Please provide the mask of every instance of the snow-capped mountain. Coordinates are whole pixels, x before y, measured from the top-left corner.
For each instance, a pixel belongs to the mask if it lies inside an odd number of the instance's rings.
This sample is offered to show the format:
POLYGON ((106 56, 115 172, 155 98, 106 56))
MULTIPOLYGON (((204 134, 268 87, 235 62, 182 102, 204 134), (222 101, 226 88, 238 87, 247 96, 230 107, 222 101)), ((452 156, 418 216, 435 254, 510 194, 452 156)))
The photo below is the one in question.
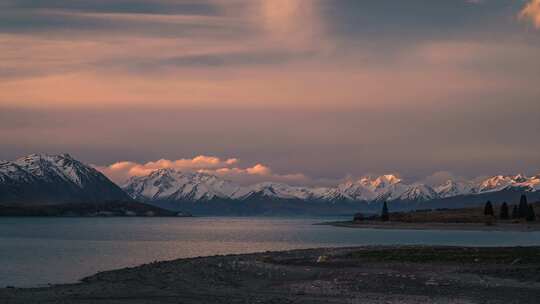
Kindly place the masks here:
POLYGON ((101 173, 93 168, 82 163, 67 154, 57 155, 34 154, 12 161, 0 161, 0 203, 5 204, 17 203, 22 204, 48 204, 84 202, 88 203, 95 202, 102 202, 118 200, 128 201, 131 199, 121 189, 101 173))
POLYGON ((132 198, 148 202, 157 201, 196 202, 218 200, 226 200, 245 201, 266 199, 273 200, 288 200, 322 202, 334 203, 341 202, 362 202, 366 203, 388 201, 413 202, 425 202, 444 199, 458 196, 482 194, 514 187, 526 191, 535 191, 540 189, 540 176, 528 177, 522 175, 512 176, 496 176, 488 178, 476 183, 450 180, 440 185, 435 186, 419 183, 407 184, 401 179, 394 175, 385 175, 377 177, 364 177, 354 181, 348 181, 333 187, 308 187, 292 186, 281 183, 265 182, 248 186, 242 186, 210 174, 181 172, 171 169, 164 169, 152 172, 149 176, 133 177, 122 187, 132 198))
POLYGON ((226 180, 221 179, 213 175, 202 173, 181 172, 173 169, 161 169, 152 172, 148 176, 136 177, 132 177, 122 188, 134 199, 146 201, 164 200, 173 201, 208 201, 214 199, 233 199, 242 197, 247 194, 244 189, 226 180))
POLYGON ((343 194, 346 197, 352 200, 363 201, 370 201, 376 198, 376 194, 369 186, 362 182, 357 182, 349 181, 338 185, 336 191, 343 194))
POLYGON ((395 198, 393 196, 390 201, 394 200, 407 201, 427 201, 440 198, 439 194, 431 187, 427 185, 423 184, 416 184, 407 186, 405 191, 395 198))
POLYGON ((237 198, 239 198, 244 200, 258 198, 266 198, 289 199, 297 199, 306 200, 313 199, 314 195, 310 188, 302 187, 296 187, 285 184, 279 183, 267 182, 263 182, 252 186, 243 188, 243 194, 237 198))
POLYGON ((490 177, 482 180, 472 187, 469 194, 479 194, 483 193, 496 192, 509 189, 521 189, 525 191, 529 191, 534 192, 540 190, 540 175, 529 177, 520 174, 514 176, 510 175, 499 175, 490 177))
POLYGON ((435 192, 439 195, 440 198, 445 198, 463 195, 473 194, 473 184, 469 182, 465 182, 449 180, 442 184, 434 187, 435 192))
POLYGON ((350 198, 334 188, 319 188, 297 187, 281 183, 265 182, 249 186, 242 186, 209 174, 197 172, 182 172, 172 169, 160 169, 146 176, 132 177, 122 187, 132 198, 144 201, 177 201, 186 202, 209 201, 218 199, 237 200, 242 201, 260 199, 303 200, 339 201, 350 198))
POLYGON ((176 171, 172 169, 163 169, 152 172, 149 176, 133 177, 122 187, 132 198, 147 201, 181 201, 185 202, 206 201, 217 199, 244 200, 267 199, 295 200, 327 202, 352 201, 362 201, 366 202, 388 200, 406 200, 423 201, 438 198, 437 194, 431 187, 424 185, 404 185, 401 180, 391 174, 372 179, 364 178, 356 182, 349 182, 333 187, 320 187, 316 188, 292 186, 281 183, 265 182, 249 186, 241 186, 205 173, 187 173, 176 171))
POLYGON ((394 175, 384 175, 376 178, 365 177, 355 182, 351 181, 338 185, 338 189, 356 201, 365 201, 369 202, 374 201, 393 201, 397 200, 402 201, 425 201, 439 198, 438 193, 428 185, 420 184, 406 185, 401 179, 394 175))
POLYGON ((522 175, 513 176, 509 176, 497 175, 480 182, 477 186, 473 189, 475 193, 490 192, 499 191, 510 186, 520 183, 526 182, 522 175))
POLYGON ((537 175, 536 175, 527 179, 527 181, 520 183, 517 184, 517 186, 520 186, 525 187, 529 189, 529 191, 540 191, 540 174, 539 174, 537 175))

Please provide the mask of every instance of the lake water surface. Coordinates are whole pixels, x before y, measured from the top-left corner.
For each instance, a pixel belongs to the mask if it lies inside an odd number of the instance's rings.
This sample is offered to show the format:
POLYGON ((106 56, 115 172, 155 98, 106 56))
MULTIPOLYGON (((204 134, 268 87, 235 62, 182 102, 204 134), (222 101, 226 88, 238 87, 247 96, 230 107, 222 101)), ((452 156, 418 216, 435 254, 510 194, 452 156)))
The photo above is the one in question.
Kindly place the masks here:
POLYGON ((0 286, 39 286, 51 283, 70 283, 100 271, 138 265, 151 261, 220 254, 243 253, 304 248, 385 244, 464 245, 487 246, 540 245, 540 232, 437 231, 356 229, 317 225, 312 224, 324 221, 339 220, 344 218, 253 218, 207 217, 203 218, 0 218, 0 286))

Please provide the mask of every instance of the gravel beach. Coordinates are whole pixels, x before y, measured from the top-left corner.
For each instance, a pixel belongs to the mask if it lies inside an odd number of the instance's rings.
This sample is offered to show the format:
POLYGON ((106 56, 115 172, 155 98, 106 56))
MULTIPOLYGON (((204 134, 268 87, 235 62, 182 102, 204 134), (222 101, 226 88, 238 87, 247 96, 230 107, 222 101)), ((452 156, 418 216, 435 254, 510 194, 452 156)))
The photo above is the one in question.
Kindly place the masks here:
POLYGON ((36 303, 226 303, 491 303, 540 303, 540 247, 484 248, 455 247, 393 246, 385 247, 330 248, 194 258, 146 264, 136 267, 104 272, 83 279, 81 283, 29 289, 9 288, 0 289, 0 302, 5 304, 36 303))

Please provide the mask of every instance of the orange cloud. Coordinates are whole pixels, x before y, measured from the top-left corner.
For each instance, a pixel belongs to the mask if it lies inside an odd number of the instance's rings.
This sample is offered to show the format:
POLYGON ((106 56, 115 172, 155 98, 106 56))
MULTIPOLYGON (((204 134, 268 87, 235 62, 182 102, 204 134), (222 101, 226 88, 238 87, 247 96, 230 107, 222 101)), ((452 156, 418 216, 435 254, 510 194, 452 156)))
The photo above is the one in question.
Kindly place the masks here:
POLYGON ((232 166, 238 162, 236 158, 222 159, 216 157, 200 155, 190 159, 184 159, 172 160, 162 159, 141 164, 135 162, 125 161, 117 162, 108 166, 95 166, 95 168, 102 172, 114 181, 121 182, 132 176, 141 176, 146 175, 158 169, 169 168, 184 171, 193 171, 211 169, 217 169, 232 166))
POLYGON ((156 170, 161 169, 175 169, 180 171, 195 172, 202 172, 219 176, 236 181, 244 183, 253 183, 263 181, 290 182, 299 183, 308 181, 308 177, 301 173, 291 174, 279 174, 273 173, 270 167, 259 163, 251 167, 243 168, 236 166, 239 161, 235 158, 223 159, 211 156, 200 155, 190 159, 186 159, 172 160, 162 159, 141 164, 134 162, 126 161, 122 161, 106 166, 93 166, 107 176, 112 180, 120 184, 124 182, 130 177, 147 175, 156 170))
POLYGON ((249 174, 266 175, 270 175, 271 173, 271 172, 270 168, 261 164, 256 164, 256 165, 250 168, 246 169, 246 170, 249 174))
POLYGON ((531 0, 522 10, 518 16, 522 19, 526 19, 531 21, 537 29, 540 29, 540 0, 531 0))

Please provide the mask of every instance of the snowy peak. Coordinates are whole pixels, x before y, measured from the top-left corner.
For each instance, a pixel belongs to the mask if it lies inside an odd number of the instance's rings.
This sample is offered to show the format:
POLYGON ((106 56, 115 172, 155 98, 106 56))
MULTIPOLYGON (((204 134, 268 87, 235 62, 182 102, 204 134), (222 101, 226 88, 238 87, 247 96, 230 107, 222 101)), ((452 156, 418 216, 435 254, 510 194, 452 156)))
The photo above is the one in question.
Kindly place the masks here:
POLYGON ((540 174, 532 177, 526 182, 528 187, 530 187, 532 191, 540 191, 540 174))
POLYGON ((249 186, 242 186, 209 174, 194 172, 183 172, 171 169, 162 169, 145 176, 131 178, 122 188, 134 199, 146 201, 166 201, 189 202, 207 201, 218 199, 238 200, 245 201, 261 199, 272 199, 301 200, 305 201, 312 200, 330 202, 353 200, 336 188, 321 188, 296 187, 281 183, 265 182, 249 186))
POLYGON ((512 180, 516 183, 521 183, 529 181, 527 180, 529 179, 525 176, 521 174, 519 174, 517 175, 513 177, 512 176, 512 180))
POLYGON ((338 188, 326 187, 322 187, 316 188, 311 189, 312 194, 314 200, 321 201, 331 202, 331 203, 347 201, 355 201, 352 197, 342 191, 338 188))
POLYGON ((206 201, 218 198, 225 199, 230 198, 234 198, 240 190, 240 187, 226 180, 221 179, 215 176, 204 173, 181 172, 173 169, 160 169, 149 174, 148 176, 136 177, 131 178, 122 188, 133 198, 144 200, 163 200, 196 201, 206 201))
POLYGON ((377 178, 372 182, 372 186, 376 189, 381 189, 389 187, 396 184, 401 183, 402 180, 397 177, 397 176, 390 174, 388 175, 384 175, 377 178))
POLYGON ((449 180, 445 183, 434 188, 441 198, 445 198, 462 195, 479 194, 502 191, 503 190, 517 188, 528 191, 536 191, 540 190, 540 177, 536 176, 528 177, 522 174, 516 175, 495 175, 476 182, 468 181, 457 181, 449 180))
POLYGON ((473 192, 477 193, 494 192, 512 188, 519 188, 524 189, 530 191, 535 191, 540 190, 540 179, 538 175, 532 177, 528 177, 521 174, 519 174, 514 176, 508 175, 505 176, 501 175, 494 176, 486 179, 480 182, 473 190, 473 192))
POLYGON ((476 187, 475 191, 480 193, 481 192, 490 192, 503 190, 505 188, 515 183, 513 177, 509 176, 498 175, 487 179, 483 181, 476 187))
POLYGON ((513 183, 512 181, 511 187, 517 187, 525 189, 529 191, 539 191, 540 189, 540 175, 536 175, 529 178, 525 176, 521 175, 520 175, 513 177, 513 183))
POLYGON ((315 196, 311 189, 304 187, 296 187, 285 184, 279 183, 265 182, 254 185, 250 187, 246 187, 244 191, 247 192, 240 198, 244 199, 259 198, 268 198, 291 199, 295 199, 306 200, 314 198, 315 196))
POLYGON ((376 201, 396 199, 406 190, 407 186, 403 184, 401 179, 394 175, 390 174, 384 175, 375 178, 369 177, 364 177, 355 182, 347 182, 337 186, 342 192, 355 200, 364 201, 376 201))
POLYGON ((125 201, 130 199, 122 190, 97 170, 78 161, 68 154, 55 155, 41 154, 34 154, 11 161, 0 161, 0 203, 55 203, 88 202, 103 202, 115 200, 125 201))
POLYGON ((388 175, 384 175, 373 178, 374 177, 364 177, 359 180, 355 183, 361 185, 373 191, 378 191, 378 189, 384 189, 402 182, 402 180, 395 175, 391 174, 386 174, 388 175))
POLYGON ((435 192, 442 198, 445 198, 457 196, 471 194, 473 187, 470 183, 464 182, 460 182, 452 180, 448 180, 447 182, 434 188, 435 192))
POLYGON ((76 160, 69 154, 54 155, 40 154, 34 154, 18 159, 13 163, 33 175, 44 179, 59 178, 72 183, 79 187, 83 187, 83 181, 90 177, 96 177, 100 175, 96 170, 87 166, 76 160))
POLYGON ((403 201, 427 201, 439 198, 439 194, 435 190, 429 186, 424 184, 418 184, 412 185, 407 187, 407 188, 403 193, 399 195, 397 199, 403 201))
POLYGON ((362 179, 357 182, 348 182, 341 184, 337 186, 337 190, 353 200, 364 201, 371 201, 377 196, 375 192, 371 186, 371 183, 364 179, 362 179))

